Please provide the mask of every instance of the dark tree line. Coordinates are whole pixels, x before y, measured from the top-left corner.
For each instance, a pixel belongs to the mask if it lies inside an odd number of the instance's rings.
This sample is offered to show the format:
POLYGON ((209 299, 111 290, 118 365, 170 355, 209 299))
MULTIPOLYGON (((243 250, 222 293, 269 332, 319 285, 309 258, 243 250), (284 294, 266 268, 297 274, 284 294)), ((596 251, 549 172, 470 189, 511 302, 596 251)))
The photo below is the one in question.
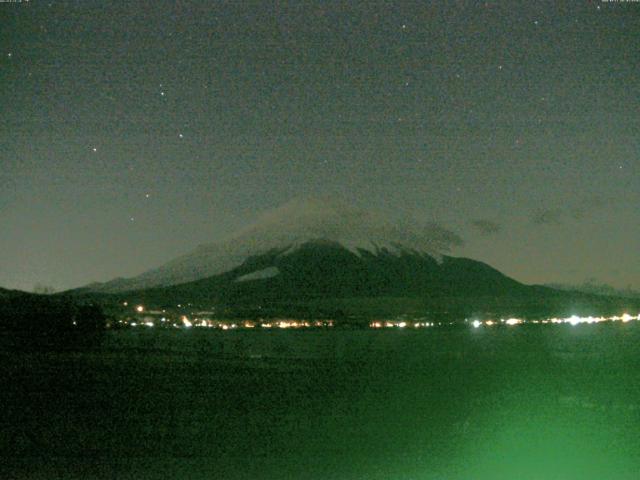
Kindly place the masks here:
POLYGON ((66 349, 87 348, 99 345, 104 335, 106 327, 106 319, 99 306, 88 304, 79 304, 67 298, 25 294, 8 298, 0 299, 0 323, 1 345, 7 348, 26 349, 66 349))

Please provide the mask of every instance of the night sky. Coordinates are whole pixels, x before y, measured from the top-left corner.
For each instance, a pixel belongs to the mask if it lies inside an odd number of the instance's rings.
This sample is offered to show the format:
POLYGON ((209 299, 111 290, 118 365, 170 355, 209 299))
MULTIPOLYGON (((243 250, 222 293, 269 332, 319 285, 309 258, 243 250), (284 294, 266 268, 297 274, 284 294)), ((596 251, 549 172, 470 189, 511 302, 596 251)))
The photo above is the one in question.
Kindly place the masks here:
POLYGON ((384 210, 389 216, 436 221, 461 236, 465 243, 452 253, 484 261, 521 281, 579 283, 591 278, 620 287, 640 288, 640 3, 587 1, 559 2, 401 2, 105 1, 49 2, 0 2, 0 287, 30 290, 38 283, 61 289, 142 273, 202 244, 222 239, 269 210, 297 198, 335 196, 366 209, 384 210))

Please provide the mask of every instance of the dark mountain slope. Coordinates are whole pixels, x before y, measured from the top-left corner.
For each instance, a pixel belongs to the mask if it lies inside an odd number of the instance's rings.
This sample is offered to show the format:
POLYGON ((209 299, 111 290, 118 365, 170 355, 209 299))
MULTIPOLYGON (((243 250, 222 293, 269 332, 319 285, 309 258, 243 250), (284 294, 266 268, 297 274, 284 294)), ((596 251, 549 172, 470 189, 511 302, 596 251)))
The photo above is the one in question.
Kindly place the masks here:
POLYGON ((139 302, 151 307, 174 307, 179 304, 208 309, 213 307, 227 315, 248 316, 377 316, 405 314, 457 319, 473 316, 512 316, 537 317, 559 315, 613 313, 640 307, 630 302, 571 292, 563 292, 546 287, 524 285, 504 275, 486 264, 471 259, 442 256, 439 261, 427 254, 412 250, 382 248, 374 252, 367 250, 353 251, 336 242, 315 240, 290 248, 274 249, 266 253, 249 257, 240 266, 222 274, 173 286, 140 290, 108 295, 98 294, 103 302, 139 302))

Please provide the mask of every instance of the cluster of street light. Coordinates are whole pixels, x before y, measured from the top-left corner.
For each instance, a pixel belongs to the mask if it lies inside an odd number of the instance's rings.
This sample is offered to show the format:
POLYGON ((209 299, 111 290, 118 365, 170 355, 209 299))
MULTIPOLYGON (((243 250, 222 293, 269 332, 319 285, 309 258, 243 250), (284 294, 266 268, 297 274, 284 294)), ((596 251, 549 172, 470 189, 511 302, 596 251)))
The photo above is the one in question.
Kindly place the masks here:
MULTIPOLYGON (((181 328, 204 327, 225 330, 262 328, 266 329, 275 328, 288 329, 333 327, 336 323, 330 319, 316 320, 280 319, 236 320, 238 321, 216 320, 208 318, 190 318, 185 315, 180 316, 179 321, 174 321, 163 316, 159 318, 150 317, 148 313, 166 313, 166 311, 158 312, 146 312, 145 306, 139 305, 135 307, 135 312, 139 315, 146 313, 143 319, 135 319, 119 320, 120 324, 134 327, 139 326, 153 327, 158 326, 181 328)), ((633 321, 640 321, 640 314, 635 316, 625 313, 619 316, 589 316, 583 317, 575 315, 564 318, 554 318, 530 320, 512 317, 508 318, 481 320, 477 319, 473 320, 466 319, 464 323, 468 323, 474 328, 501 326, 499 325, 513 326, 524 324, 569 324, 574 326, 581 324, 592 324, 606 322, 618 322, 627 323, 633 321)), ((377 320, 369 322, 368 327, 374 329, 381 329, 428 328, 433 327, 458 325, 461 323, 452 321, 444 322, 423 321, 426 319, 410 320, 402 317, 397 319, 377 320)))
POLYGON ((575 315, 564 318, 554 318, 539 320, 525 320, 516 318, 502 319, 498 321, 492 320, 484 320, 486 321, 475 320, 471 323, 474 328, 478 328, 484 326, 490 327, 495 325, 504 324, 512 326, 525 323, 534 324, 569 324, 574 326, 581 324, 590 324, 606 322, 618 322, 627 323, 633 321, 640 321, 640 314, 634 316, 624 313, 623 315, 606 317, 602 316, 596 317, 592 316, 582 317, 575 315))

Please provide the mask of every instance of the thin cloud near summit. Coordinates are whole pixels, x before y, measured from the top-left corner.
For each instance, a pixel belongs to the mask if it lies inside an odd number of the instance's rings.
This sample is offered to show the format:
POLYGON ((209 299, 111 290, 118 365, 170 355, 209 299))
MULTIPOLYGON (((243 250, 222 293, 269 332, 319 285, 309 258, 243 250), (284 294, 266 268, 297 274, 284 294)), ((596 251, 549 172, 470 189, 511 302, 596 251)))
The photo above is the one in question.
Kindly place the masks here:
POLYGON ((494 221, 486 219, 475 219, 470 222, 471 226, 477 231, 483 235, 493 235, 499 233, 502 229, 502 225, 494 221))

